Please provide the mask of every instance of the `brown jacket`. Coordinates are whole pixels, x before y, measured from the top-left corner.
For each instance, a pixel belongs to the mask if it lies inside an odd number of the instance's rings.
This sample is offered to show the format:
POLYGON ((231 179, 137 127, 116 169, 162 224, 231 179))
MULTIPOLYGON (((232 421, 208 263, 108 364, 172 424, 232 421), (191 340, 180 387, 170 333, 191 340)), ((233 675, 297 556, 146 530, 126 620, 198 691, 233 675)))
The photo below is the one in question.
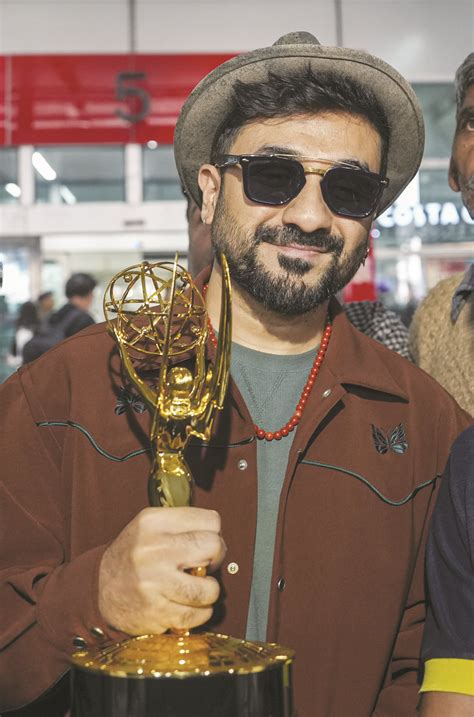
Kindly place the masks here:
MULTIPOLYGON (((425 535, 437 480, 445 465, 450 445, 470 420, 438 384, 418 368, 355 330, 337 308, 329 349, 293 442, 280 501, 269 613, 268 639, 297 649, 294 678, 298 717, 388 717, 415 715, 418 656, 424 617, 423 560, 425 535)), ((123 527, 147 504, 146 484, 150 465, 147 440, 149 417, 137 401, 120 395, 124 412, 115 411, 121 385, 125 386, 115 348, 103 325, 95 325, 58 346, 8 380, 0 390, 1 420, 2 525, 1 564, 1 710, 12 709, 35 700, 66 673, 75 635, 94 643, 91 627, 100 627, 110 640, 124 637, 104 624, 97 607, 97 576, 102 553, 123 527)), ((218 416, 210 445, 192 444, 186 454, 196 480, 194 503, 220 511, 228 553, 219 575, 224 589, 215 610, 212 627, 235 636, 244 636, 251 584, 257 501, 256 444, 248 411, 235 385, 231 382, 224 411, 218 416), (231 561, 239 566, 238 572, 226 570, 231 561)))

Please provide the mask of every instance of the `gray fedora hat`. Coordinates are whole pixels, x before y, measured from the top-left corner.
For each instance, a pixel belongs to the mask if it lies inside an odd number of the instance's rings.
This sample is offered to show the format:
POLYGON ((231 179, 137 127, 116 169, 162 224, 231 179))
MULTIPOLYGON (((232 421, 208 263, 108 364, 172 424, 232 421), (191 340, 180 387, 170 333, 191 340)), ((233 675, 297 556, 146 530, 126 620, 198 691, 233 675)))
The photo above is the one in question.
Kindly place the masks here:
POLYGON ((385 112, 389 126, 390 135, 386 176, 391 180, 384 192, 378 214, 382 213, 399 195, 415 175, 421 161, 424 145, 424 124, 420 105, 410 84, 392 67, 380 59, 360 50, 321 45, 314 36, 306 32, 295 32, 284 35, 272 46, 241 54, 223 63, 208 74, 194 89, 183 106, 176 125, 174 147, 177 169, 186 192, 200 205, 201 199, 197 178, 200 166, 209 162, 215 135, 231 109, 234 83, 238 80, 249 83, 266 79, 269 71, 284 74, 310 65, 314 72, 335 72, 370 88, 377 98, 385 112))

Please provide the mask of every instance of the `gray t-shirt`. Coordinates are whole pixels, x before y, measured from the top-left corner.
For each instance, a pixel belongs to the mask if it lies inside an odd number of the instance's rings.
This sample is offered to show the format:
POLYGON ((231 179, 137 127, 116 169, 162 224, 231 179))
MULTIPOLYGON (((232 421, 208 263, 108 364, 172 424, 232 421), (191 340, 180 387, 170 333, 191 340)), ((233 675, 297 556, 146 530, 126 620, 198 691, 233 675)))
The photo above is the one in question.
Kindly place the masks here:
MULTIPOLYGON (((274 432, 286 424, 293 414, 315 358, 317 349, 297 355, 277 355, 258 352, 236 344, 232 344, 231 374, 245 401, 254 422, 263 429, 274 432)), ((287 466, 289 454, 295 431, 278 441, 257 440, 258 499, 257 525, 251 593, 246 635, 248 639, 265 641, 266 637, 270 587, 279 501, 287 466)))

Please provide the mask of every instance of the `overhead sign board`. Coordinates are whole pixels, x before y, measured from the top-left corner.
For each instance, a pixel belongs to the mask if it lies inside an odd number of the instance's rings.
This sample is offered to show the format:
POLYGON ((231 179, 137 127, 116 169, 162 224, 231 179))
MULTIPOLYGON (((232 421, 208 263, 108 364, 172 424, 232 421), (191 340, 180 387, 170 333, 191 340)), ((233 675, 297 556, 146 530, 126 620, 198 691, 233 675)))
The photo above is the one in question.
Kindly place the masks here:
POLYGON ((158 142, 172 145, 175 123, 184 101, 199 81, 214 68, 232 56, 228 54, 133 55, 26 55, 0 56, 0 146, 30 144, 34 145, 86 143, 115 144, 158 142))

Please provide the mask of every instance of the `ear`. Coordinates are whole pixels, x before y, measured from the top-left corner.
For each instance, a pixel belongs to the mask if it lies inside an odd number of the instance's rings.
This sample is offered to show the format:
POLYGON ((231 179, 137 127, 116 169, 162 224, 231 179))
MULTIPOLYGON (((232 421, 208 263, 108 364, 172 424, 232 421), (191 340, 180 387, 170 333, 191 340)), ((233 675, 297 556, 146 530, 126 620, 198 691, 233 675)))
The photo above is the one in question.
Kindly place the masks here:
POLYGON ((221 175, 218 169, 214 165, 206 164, 201 166, 198 176, 198 181, 203 197, 201 213, 202 219, 205 224, 212 224, 215 208, 221 185, 221 175))
POLYGON ((448 182, 451 189, 455 192, 460 192, 460 186, 458 176, 458 172, 456 163, 452 156, 451 156, 448 174, 448 182))

